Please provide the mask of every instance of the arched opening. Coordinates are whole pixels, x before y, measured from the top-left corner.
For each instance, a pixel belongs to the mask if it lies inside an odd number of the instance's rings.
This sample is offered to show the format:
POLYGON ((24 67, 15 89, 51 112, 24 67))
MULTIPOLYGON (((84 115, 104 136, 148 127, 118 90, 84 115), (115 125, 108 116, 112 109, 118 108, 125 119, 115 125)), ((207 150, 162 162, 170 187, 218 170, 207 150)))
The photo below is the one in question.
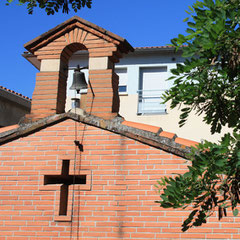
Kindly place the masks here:
POLYGON ((60 66, 61 71, 65 77, 65 81, 62 82, 60 78, 60 83, 65 85, 66 92, 65 93, 65 99, 64 109, 61 109, 66 112, 73 108, 73 102, 77 99, 79 99, 80 103, 80 108, 84 108, 85 106, 86 101, 87 89, 82 90, 81 89, 79 94, 77 94, 75 90, 70 90, 70 88, 73 82, 73 77, 74 69, 76 69, 78 65, 80 68, 84 67, 86 68, 81 70, 85 75, 86 82, 88 83, 88 75, 89 57, 89 53, 87 49, 83 44, 77 43, 74 43, 67 45, 63 50, 60 57, 61 62, 60 64, 61 68, 60 66))

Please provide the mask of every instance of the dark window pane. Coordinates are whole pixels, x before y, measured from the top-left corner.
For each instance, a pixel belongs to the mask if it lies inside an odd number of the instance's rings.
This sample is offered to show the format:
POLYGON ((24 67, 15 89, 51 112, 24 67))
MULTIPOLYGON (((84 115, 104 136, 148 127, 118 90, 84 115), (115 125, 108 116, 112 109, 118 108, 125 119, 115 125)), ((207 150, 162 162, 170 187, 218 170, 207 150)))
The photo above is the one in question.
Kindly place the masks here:
POLYGON ((124 86, 119 86, 119 92, 126 92, 127 90, 127 86, 126 85, 124 86))

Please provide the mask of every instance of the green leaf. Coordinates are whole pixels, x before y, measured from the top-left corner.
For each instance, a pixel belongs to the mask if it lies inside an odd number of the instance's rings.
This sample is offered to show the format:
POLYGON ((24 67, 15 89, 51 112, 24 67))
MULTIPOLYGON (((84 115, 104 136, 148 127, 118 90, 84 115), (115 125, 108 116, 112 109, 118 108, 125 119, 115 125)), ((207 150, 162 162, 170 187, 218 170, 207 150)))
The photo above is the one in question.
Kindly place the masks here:
POLYGON ((186 32, 190 34, 194 34, 195 32, 195 31, 189 28, 187 28, 186 32))
POLYGON ((176 69, 171 69, 171 73, 175 75, 179 75, 179 71, 176 69))
POLYGON ((181 109, 182 112, 189 112, 189 110, 192 110, 190 109, 192 108, 189 107, 181 109))
POLYGON ((196 24, 192 22, 189 22, 187 23, 189 27, 194 28, 195 28, 196 24))
POLYGON ((233 211, 233 215, 236 216, 237 216, 239 212, 238 209, 234 209, 233 211))
POLYGON ((211 0, 204 0, 204 1, 208 7, 214 7, 214 2, 211 0))
POLYGON ((190 9, 191 13, 195 12, 194 11, 194 9, 190 6, 187 7, 190 9))
POLYGON ((219 166, 217 167, 222 167, 226 164, 226 160, 224 159, 217 159, 217 162, 216 160, 215 165, 219 166))

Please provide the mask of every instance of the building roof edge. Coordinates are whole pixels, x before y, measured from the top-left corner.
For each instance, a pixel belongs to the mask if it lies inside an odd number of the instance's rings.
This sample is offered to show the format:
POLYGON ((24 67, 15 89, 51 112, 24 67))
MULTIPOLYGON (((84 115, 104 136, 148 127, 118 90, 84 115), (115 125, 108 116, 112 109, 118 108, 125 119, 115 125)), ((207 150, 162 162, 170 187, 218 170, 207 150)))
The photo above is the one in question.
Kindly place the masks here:
POLYGON ((26 100, 31 101, 31 98, 28 97, 23 95, 20 93, 19 93, 7 88, 0 85, 0 89, 10 93, 17 96, 18 97, 19 97, 26 100))
POLYGON ((160 127, 156 127, 148 125, 125 121, 122 117, 117 117, 112 120, 106 120, 86 113, 82 111, 78 111, 75 113, 70 111, 66 113, 53 115, 54 116, 47 117, 36 122, 27 124, 23 124, 18 127, 12 129, 8 131, 2 131, 0 134, 0 145, 4 145, 3 144, 38 131, 51 125, 54 125, 67 119, 70 119, 103 129, 138 141, 148 145, 171 153, 184 158, 187 159, 192 147, 196 146, 198 143, 190 140, 179 138, 174 134, 163 131, 160 127))
POLYGON ((130 51, 134 51, 133 47, 131 46, 127 40, 99 26, 84 19, 77 16, 74 16, 60 24, 44 33, 33 39, 24 44, 24 46, 28 51, 32 52, 31 49, 35 46, 42 42, 43 42, 50 36, 60 31, 65 28, 68 28, 71 24, 75 24, 77 21, 85 26, 89 27, 100 33, 109 37, 117 40, 123 45, 130 51))

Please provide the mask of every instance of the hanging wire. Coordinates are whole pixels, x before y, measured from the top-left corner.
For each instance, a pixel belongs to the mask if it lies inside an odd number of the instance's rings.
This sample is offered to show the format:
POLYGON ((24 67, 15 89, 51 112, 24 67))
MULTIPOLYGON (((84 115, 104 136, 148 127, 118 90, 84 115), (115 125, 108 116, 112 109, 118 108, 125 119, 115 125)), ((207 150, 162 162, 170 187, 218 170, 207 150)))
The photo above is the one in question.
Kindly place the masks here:
MULTIPOLYGON (((77 140, 78 136, 78 127, 77 127, 79 124, 79 130, 80 128, 80 120, 77 124, 77 121, 75 121, 74 126, 75 133, 75 137, 74 144, 75 142, 74 160, 74 167, 73 186, 72 203, 71 220, 72 218, 71 225, 70 240, 72 239, 73 235, 73 219, 74 211, 73 213, 74 206, 75 190, 76 172, 77 150, 79 149, 79 146, 83 146, 84 137, 87 126, 85 123, 83 128, 81 140, 79 145, 79 141, 77 140)), ((95 99, 95 95, 94 93, 91 85, 90 84, 90 88, 93 95, 90 109, 90 113, 92 112, 94 97, 95 99)), ((79 168, 81 164, 81 157, 82 155, 80 150, 79 153, 79 168)), ((74 113, 77 114, 76 111, 76 106, 75 109, 74 113)), ((79 218, 77 228, 78 229, 79 225, 79 218)), ((74 98, 76 98, 76 92, 75 90, 75 94, 74 98)), ((78 210, 78 219, 80 214, 78 210)), ((78 238, 78 231, 77 229, 77 240, 78 238)), ((80 204, 79 207, 80 209, 80 204)))
MULTIPOLYGON (((76 174, 76 166, 77 156, 77 152, 78 146, 76 144, 77 139, 78 135, 77 133, 78 133, 77 123, 78 122, 74 121, 74 141, 75 145, 74 156, 74 167, 73 182, 73 186, 72 201, 71 218, 71 225, 70 240, 72 239, 73 235, 73 223, 74 207, 75 190, 76 174)), ((76 100, 76 91, 74 91, 74 97, 76 100)), ((74 109, 74 113, 76 114, 76 106, 74 109)))
MULTIPOLYGON (((76 214, 78 216, 77 223, 77 234, 76 238, 77 237, 76 239, 80 238, 79 237, 79 233, 80 217, 80 204, 78 204, 78 206, 76 214)), ((80 146, 83 146, 83 144, 85 133, 87 126, 88 125, 84 124, 84 127, 82 131, 82 136, 81 138, 80 145, 79 142, 78 143, 80 146)), ((79 166, 81 166, 81 164, 82 156, 81 151, 84 151, 82 150, 84 149, 80 150, 79 162, 79 166)), ((80 128, 80 124, 81 124, 79 120, 78 125, 79 123, 79 130, 80 128)), ((80 198, 79 199, 80 201, 80 198)))
MULTIPOLYGON (((82 150, 78 147, 83 145, 84 137, 86 129, 86 124, 84 124, 84 128, 82 132, 82 135, 80 143, 79 142, 77 139, 78 139, 78 126, 80 130, 80 128, 81 122, 74 121, 74 136, 75 134, 74 141, 75 145, 74 156, 74 168, 73 185, 72 202, 71 216, 72 222, 71 220, 71 225, 70 240, 73 238, 73 224, 74 208, 75 192, 76 174, 77 156, 77 152, 79 149, 79 168, 81 164, 81 156, 82 156, 81 152, 82 150)), ((78 221, 77 230, 79 226, 79 220, 78 218, 78 221)), ((75 93, 74 98, 76 98, 76 90, 75 93)), ((76 106, 74 112, 76 115, 76 106)), ((77 213, 78 217, 79 217, 79 210, 77 213)), ((77 240, 78 238, 78 230, 77 231, 77 240)))

